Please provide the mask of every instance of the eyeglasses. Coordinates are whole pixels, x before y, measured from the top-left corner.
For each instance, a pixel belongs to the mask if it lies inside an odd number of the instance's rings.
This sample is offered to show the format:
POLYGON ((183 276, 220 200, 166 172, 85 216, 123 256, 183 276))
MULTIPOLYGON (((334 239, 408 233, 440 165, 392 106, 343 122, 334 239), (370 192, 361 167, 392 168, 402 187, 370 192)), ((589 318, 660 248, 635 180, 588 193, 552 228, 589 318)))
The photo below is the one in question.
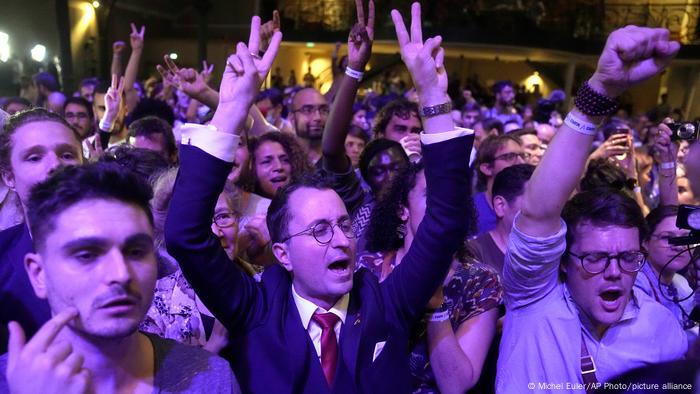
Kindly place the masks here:
POLYGON ((301 235, 312 235, 319 244, 324 245, 329 244, 332 240, 335 232, 334 227, 338 227, 347 238, 356 238, 352 228, 352 220, 349 218, 340 219, 335 225, 326 220, 322 220, 310 227, 295 234, 289 236, 282 240, 283 243, 294 237, 301 235))
POLYGON ((226 211, 218 213, 213 217, 213 221, 218 227, 223 228, 230 227, 234 225, 237 221, 238 217, 234 212, 230 211, 226 211))
POLYGON ((86 113, 80 113, 82 112, 77 113, 67 112, 64 117, 66 119, 71 119, 75 118, 83 120, 89 118, 89 115, 86 113))
POLYGON ((612 259, 617 259, 620 269, 626 272, 632 273, 639 271, 644 264, 646 254, 641 251, 626 251, 614 255, 610 255, 602 252, 586 253, 582 255, 577 255, 569 251, 568 254, 579 259, 584 270, 591 274, 598 274, 606 270, 610 264, 612 259))
POLYGON ((495 156, 493 161, 500 160, 506 161, 507 162, 511 162, 515 160, 515 159, 519 157, 524 160, 525 160, 529 159, 530 155, 529 153, 525 152, 520 153, 516 152, 509 152, 511 153, 507 153, 497 156, 495 156))
POLYGON ((300 112, 305 115, 309 116, 314 114, 317 110, 318 111, 320 115, 328 115, 330 110, 328 105, 320 105, 316 106, 312 105, 305 105, 294 111, 292 112, 300 112))

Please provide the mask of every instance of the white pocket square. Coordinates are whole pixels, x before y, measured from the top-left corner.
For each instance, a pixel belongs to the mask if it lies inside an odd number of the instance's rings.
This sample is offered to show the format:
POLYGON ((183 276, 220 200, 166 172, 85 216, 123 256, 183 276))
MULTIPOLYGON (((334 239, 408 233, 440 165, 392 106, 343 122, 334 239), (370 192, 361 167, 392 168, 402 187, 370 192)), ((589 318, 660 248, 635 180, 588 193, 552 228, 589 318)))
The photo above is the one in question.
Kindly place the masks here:
POLYGON ((373 361, 372 359, 373 363, 381 353, 383 350, 386 343, 386 341, 382 341, 377 343, 376 342, 373 355, 373 361))

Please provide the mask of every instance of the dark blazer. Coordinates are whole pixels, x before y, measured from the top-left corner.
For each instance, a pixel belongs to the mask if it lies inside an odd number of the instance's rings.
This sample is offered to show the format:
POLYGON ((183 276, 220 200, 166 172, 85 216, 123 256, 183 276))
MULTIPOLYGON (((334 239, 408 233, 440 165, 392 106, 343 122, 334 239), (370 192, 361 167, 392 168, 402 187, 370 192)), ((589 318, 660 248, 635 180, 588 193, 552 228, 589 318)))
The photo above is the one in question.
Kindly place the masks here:
POLYGON ((410 392, 409 351, 408 340, 411 326, 419 320, 429 299, 444 279, 456 250, 466 234, 468 211, 466 203, 469 197, 468 172, 468 159, 473 137, 467 136, 423 147, 428 190, 426 214, 409 251, 402 262, 385 281, 379 284, 375 276, 362 268, 355 273, 346 321, 340 332, 338 370, 332 387, 328 387, 311 340, 301 320, 292 295, 290 274, 280 266, 272 266, 264 272, 261 283, 257 283, 231 262, 210 229, 214 208, 231 166, 195 147, 183 145, 180 152, 181 164, 166 222, 165 237, 168 251, 180 263, 185 276, 206 305, 228 330, 235 352, 232 366, 244 392, 265 393, 337 393, 372 392, 385 393, 410 392), (375 350, 380 342, 385 342, 383 349, 375 358, 375 350))
POLYGON ((23 223, 4 230, 0 234, 0 354, 6 353, 8 337, 7 330, 7 324, 11 321, 17 321, 23 328, 28 339, 51 317, 48 301, 36 297, 23 264, 25 255, 34 251, 28 227, 23 223))

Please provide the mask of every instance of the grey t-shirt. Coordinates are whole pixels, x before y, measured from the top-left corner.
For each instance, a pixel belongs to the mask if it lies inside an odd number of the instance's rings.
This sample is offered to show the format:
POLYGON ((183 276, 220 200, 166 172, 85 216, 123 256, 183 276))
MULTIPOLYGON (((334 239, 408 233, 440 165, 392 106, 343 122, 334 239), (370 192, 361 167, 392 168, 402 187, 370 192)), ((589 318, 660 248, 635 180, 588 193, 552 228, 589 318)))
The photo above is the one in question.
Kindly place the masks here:
MULTIPOLYGON (((168 339, 164 339, 152 334, 144 333, 150 340, 153 345, 155 366, 154 387, 153 393, 179 393, 203 393, 218 393, 235 394, 242 392, 228 363, 223 359, 211 353, 197 347, 184 345, 168 339)), ((5 372, 7 368, 7 354, 0 356, 0 394, 9 393, 5 372)))

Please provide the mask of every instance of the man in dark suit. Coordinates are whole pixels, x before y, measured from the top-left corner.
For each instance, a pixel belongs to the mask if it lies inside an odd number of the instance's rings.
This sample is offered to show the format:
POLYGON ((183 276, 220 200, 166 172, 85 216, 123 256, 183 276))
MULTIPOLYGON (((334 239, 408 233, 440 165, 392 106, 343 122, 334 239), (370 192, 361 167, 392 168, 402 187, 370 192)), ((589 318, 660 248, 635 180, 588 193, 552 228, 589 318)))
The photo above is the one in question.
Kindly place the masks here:
MULTIPOLYGON (((79 137, 62 117, 42 109, 35 109, 19 113, 10 118, 0 134, 0 172, 6 185, 16 192, 23 207, 28 198, 31 187, 45 179, 59 167, 63 165, 80 164, 82 160, 82 150, 79 137)), ((23 265, 24 256, 33 251, 31 236, 27 224, 23 223, 0 232, 0 302, 3 306, 0 310, 0 326, 4 330, 0 334, 0 354, 5 352, 8 338, 5 329, 11 320, 19 322, 29 337, 33 335, 39 327, 51 317, 47 301, 37 298, 32 288, 23 265)))
MULTIPOLYGON (((420 6, 416 3, 412 8, 413 21, 410 39, 399 13, 392 13, 404 58, 418 91, 425 128, 422 139, 428 193, 426 214, 411 249, 389 278, 380 284, 372 274, 364 270, 354 272, 355 241, 348 213, 340 197, 320 179, 309 178, 280 190, 270 205, 267 220, 273 251, 280 264, 267 269, 260 283, 256 283, 230 261, 209 228, 217 197, 223 188, 239 138, 236 133, 244 122, 248 110, 273 61, 281 39, 281 33, 276 32, 263 58, 257 58, 259 19, 254 16, 249 44, 238 43, 236 54, 229 57, 222 81, 219 105, 210 126, 187 125, 183 129, 180 169, 166 223, 165 236, 169 252, 178 260, 187 279, 207 306, 229 331, 230 339, 235 350, 232 365, 244 391, 260 393, 310 392, 410 392, 408 344, 410 328, 419 318, 447 272, 454 252, 465 235, 468 191, 468 160, 472 139, 470 130, 456 129, 450 115, 446 73, 442 64, 443 56, 439 37, 422 42, 420 30, 420 6)), ((366 32, 361 1, 357 0, 360 25, 353 28, 349 45, 353 51, 362 44, 366 32)), ((358 83, 357 70, 348 70, 343 83, 358 83)), ((373 5, 371 1, 368 27, 373 25, 373 5)))

